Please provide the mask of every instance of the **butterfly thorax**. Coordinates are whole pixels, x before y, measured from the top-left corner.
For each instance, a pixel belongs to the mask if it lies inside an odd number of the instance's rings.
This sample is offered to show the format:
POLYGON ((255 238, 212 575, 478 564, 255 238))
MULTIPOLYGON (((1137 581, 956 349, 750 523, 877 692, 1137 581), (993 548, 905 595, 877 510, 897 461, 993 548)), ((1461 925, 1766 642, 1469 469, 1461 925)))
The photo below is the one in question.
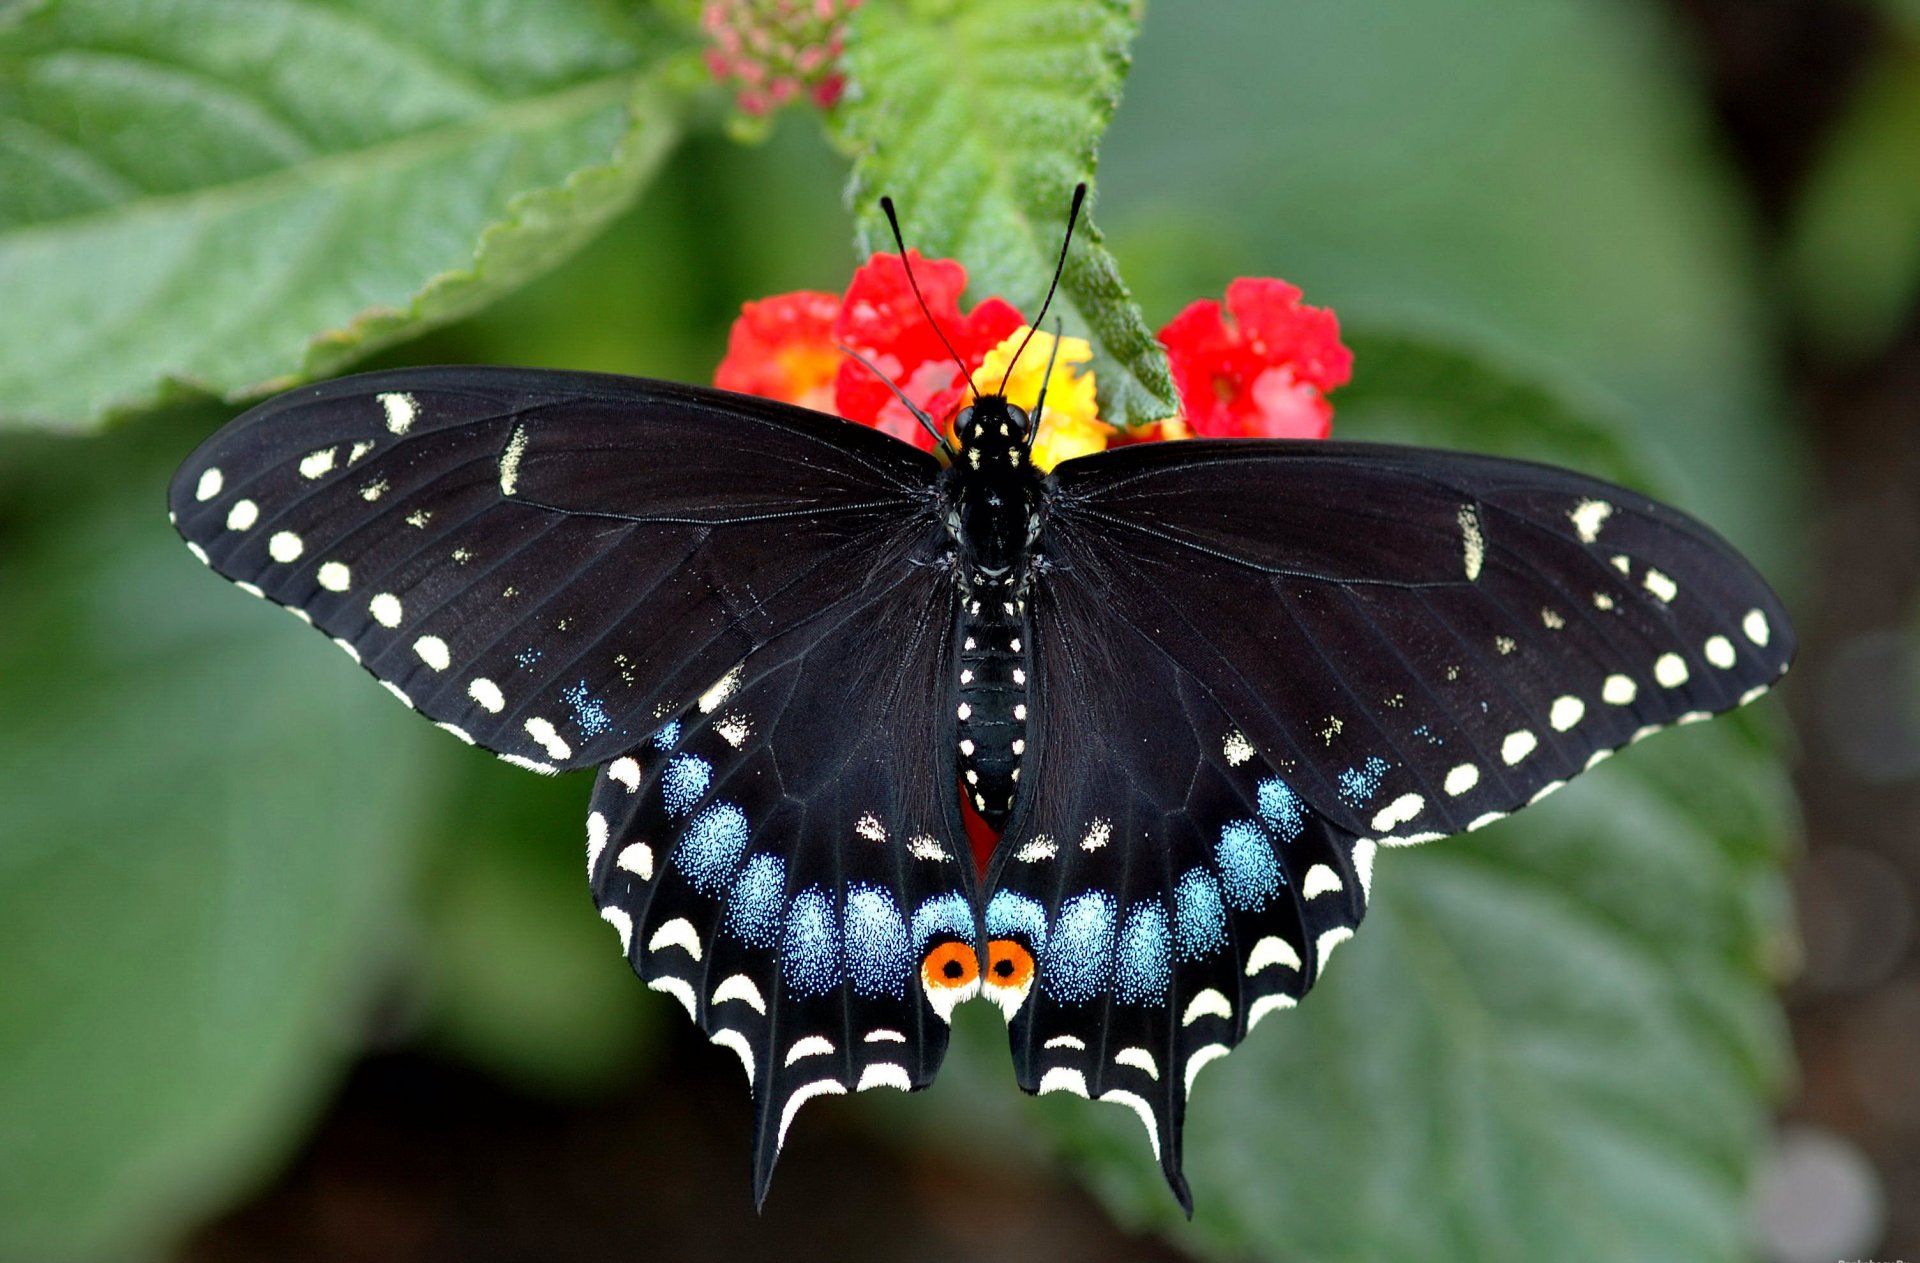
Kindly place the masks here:
POLYGON ((987 395, 960 413, 955 425, 962 445, 947 479, 948 524, 956 543, 955 574, 962 596, 957 659, 959 672, 958 735, 959 768, 967 798, 989 825, 1001 829, 1011 808, 1025 747, 1027 668, 1025 637, 1026 593, 1041 496, 1041 477, 1030 461, 1029 416, 1000 396, 987 395))

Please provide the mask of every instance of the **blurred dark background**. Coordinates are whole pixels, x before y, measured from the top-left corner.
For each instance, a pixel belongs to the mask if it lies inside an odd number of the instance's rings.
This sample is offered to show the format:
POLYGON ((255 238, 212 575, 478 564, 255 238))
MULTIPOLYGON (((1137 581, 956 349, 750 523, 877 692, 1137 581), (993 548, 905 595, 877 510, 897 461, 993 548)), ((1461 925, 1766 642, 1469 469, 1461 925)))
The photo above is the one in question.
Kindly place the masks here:
MULTIPOLYGON (((1103 150, 1100 212, 1112 246, 1156 324, 1240 272, 1284 274, 1353 323, 1460 331, 1629 416, 1694 507, 1755 554, 1797 609, 1802 655, 1783 692, 1805 846, 1791 866, 1797 937, 1782 962, 1796 1071, 1754 1193, 1756 1236, 1768 1260, 1920 1257, 1920 719, 1920 213, 1874 219, 1874 177, 1920 166, 1920 8, 1827 0, 1673 0, 1665 6, 1514 3, 1151 7, 1124 106, 1103 150), (1637 141, 1623 142, 1585 112, 1632 114, 1637 141)), ((386 966, 340 982, 354 994, 325 1038, 357 1053, 343 1079, 323 1072, 260 1109, 282 1120, 215 1184, 243 1188, 173 1251, 181 1263, 578 1259, 649 1257, 1175 1259, 1184 1254, 1116 1223, 1021 1122, 1027 1103, 995 1065, 960 1063, 925 1098, 805 1114, 759 1218, 747 1213, 747 1118, 738 1073, 611 958, 577 876, 582 783, 528 783, 486 760, 440 756, 400 778, 421 788, 419 861, 375 878, 416 914, 368 929, 386 966)), ((572 262, 480 315, 382 355, 382 365, 471 360, 561 364, 707 379, 740 300, 790 288, 838 289, 854 261, 839 195, 845 169, 810 118, 791 115, 756 149, 712 136, 687 143, 637 207, 572 262)), ((162 470, 230 410, 188 406, 134 421, 77 458, 70 440, 20 440, 0 457, 0 544, 41 548, 63 502, 162 470)), ((60 551, 62 562, 134 574, 105 524, 60 551)), ((218 717, 243 701, 196 689, 194 705, 218 717)), ((408 721, 382 713, 367 728, 372 748, 408 721)), ((142 897, 104 872, 87 880, 114 897, 142 897)), ((285 627, 292 656, 318 654, 309 634, 285 627)), ((236 674, 275 669, 265 656, 228 662, 236 674)), ((346 811, 317 836, 352 832, 360 817, 346 811)), ((279 778, 300 750, 266 752, 279 778)), ((285 809, 329 813, 326 794, 285 809)))

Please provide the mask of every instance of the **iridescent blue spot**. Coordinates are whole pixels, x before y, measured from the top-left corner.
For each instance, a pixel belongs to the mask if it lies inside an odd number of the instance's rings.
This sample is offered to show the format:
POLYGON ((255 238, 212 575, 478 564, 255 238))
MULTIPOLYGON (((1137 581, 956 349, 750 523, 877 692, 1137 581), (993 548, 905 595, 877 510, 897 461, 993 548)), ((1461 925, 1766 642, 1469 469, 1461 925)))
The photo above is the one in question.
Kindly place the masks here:
POLYGON ((574 685, 563 690, 561 696, 573 712, 575 721, 583 733, 590 737, 599 736, 609 731, 613 725, 603 702, 591 696, 586 680, 582 680, 574 685))
POLYGON ((916 953, 924 954, 930 941, 937 936, 954 938, 972 944, 975 938, 976 928, 972 909, 965 897, 957 892, 950 892, 924 900, 912 915, 912 935, 916 953))
POLYGON ((1039 954, 1045 947, 1047 936, 1045 908, 1040 902, 1028 896, 1002 889, 994 895, 988 905, 985 918, 988 933, 991 938, 1004 938, 1016 933, 1024 934, 1032 952, 1039 954))
POLYGON ((1079 1004, 1095 998, 1108 984, 1112 963, 1116 914, 1114 898, 1104 891, 1090 891, 1063 902, 1044 956, 1043 976, 1048 993, 1060 1003, 1079 1004))
POLYGON ((848 892, 844 926, 846 967, 856 993, 865 996, 888 995, 903 999, 912 967, 907 930, 891 892, 872 885, 854 885, 848 892))
POLYGON ((531 645, 515 653, 515 660, 522 669, 531 669, 543 656, 540 650, 531 645))
POLYGON ((1175 892, 1175 938, 1181 960, 1198 961, 1226 944, 1226 916, 1218 883, 1205 869, 1196 868, 1188 871, 1178 882, 1175 892))
POLYGON ((679 720, 669 722, 660 728, 654 735, 652 740, 656 749, 664 752, 672 748, 678 743, 681 726, 679 720))
POLYGON ((1345 770, 1339 774, 1339 793, 1350 805, 1359 806, 1371 798, 1377 791, 1390 765, 1387 760, 1378 756, 1370 756, 1363 765, 1345 770))
POLYGON ((717 897, 727 887, 748 844, 750 831, 746 815, 738 806, 727 802, 717 802, 707 807, 687 825, 674 854, 674 862, 689 886, 703 894, 717 897))
POLYGON ((782 973, 790 990, 801 996, 815 996, 827 993, 839 983, 841 975, 840 947, 837 920, 832 900, 819 886, 813 886, 796 895, 787 910, 781 948, 782 973))
POLYGON ((1285 879, 1269 836, 1254 820, 1233 821, 1223 827, 1214 852, 1227 902, 1238 911, 1250 911, 1261 908, 1276 892, 1285 879))
POLYGON ((1122 1004, 1164 1004, 1170 977, 1171 942, 1166 911, 1159 901, 1134 904, 1129 910, 1119 938, 1119 957, 1115 996, 1122 1004))
POLYGON ((752 857, 734 880, 727 904, 725 924, 732 934, 750 946, 764 949, 773 947, 777 937, 782 904, 785 898, 786 872, 784 861, 777 855, 762 853, 752 857))
POLYGON ((665 809, 670 816, 682 816, 692 810, 705 795, 711 782, 711 765, 704 759, 692 754, 682 753, 674 757, 661 774, 660 783, 665 809))
POLYGON ((1277 777, 1262 780, 1257 789, 1257 808, 1262 821, 1285 841, 1291 842, 1297 840, 1304 828, 1306 811, 1301 801, 1285 783, 1277 777))

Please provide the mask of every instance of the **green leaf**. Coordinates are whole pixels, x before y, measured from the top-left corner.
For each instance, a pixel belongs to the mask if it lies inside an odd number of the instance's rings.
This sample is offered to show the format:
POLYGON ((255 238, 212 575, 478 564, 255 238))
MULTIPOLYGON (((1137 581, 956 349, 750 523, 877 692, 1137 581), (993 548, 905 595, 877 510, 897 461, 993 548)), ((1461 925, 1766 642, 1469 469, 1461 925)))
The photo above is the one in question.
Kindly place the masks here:
MULTIPOLYGON (((1746 717, 1662 735, 1583 777, 1552 800, 1485 831, 1379 857, 1367 921, 1301 1007, 1262 1025, 1237 1052, 1199 1078, 1188 1117, 1185 1154, 1198 1212, 1181 1225, 1131 1116, 1086 1107, 1043 1114, 1115 1213, 1132 1223, 1160 1225, 1206 1256, 1330 1260, 1734 1260, 1748 1257, 1745 1181, 1785 1066, 1781 1022, 1770 987, 1785 930, 1782 874, 1789 788, 1746 717)), ((1599 475, 1646 485, 1650 475, 1575 407, 1456 350, 1358 333, 1356 390, 1342 394, 1339 424, 1345 437, 1404 438, 1574 464, 1599 475)))
POLYGON ((1874 353, 1899 331, 1920 290, 1920 31, 1909 42, 1890 41, 1858 91, 1796 207, 1789 240, 1790 273, 1815 336, 1835 357, 1858 358, 1874 353))
MULTIPOLYGON (((1117 104, 1136 21, 1125 0, 927 0, 921 3, 873 3, 858 11, 848 45, 849 92, 840 113, 844 140, 856 153, 850 199, 859 224, 862 253, 893 246, 877 201, 887 193, 895 199, 909 244, 929 255, 957 258, 967 266, 974 295, 1000 295, 1030 316, 1037 312, 1055 267, 1072 188, 1093 178, 1097 143, 1117 104)), ((1135 427, 1173 414, 1176 404, 1163 350, 1125 286, 1089 211, 1083 215, 1053 311, 1092 343, 1103 419, 1135 427)))
POLYGON ((284 613, 240 594, 192 561, 159 510, 171 465, 192 435, 172 426, 108 445, 13 441, 0 456, 0 585, 9 595, 0 635, 0 956, 0 1257, 48 1262, 147 1252, 269 1171, 299 1135, 368 1025, 374 984, 398 955, 413 835, 435 737, 378 691, 354 665, 284 613))
POLYGON ((331 371, 374 347, 471 310, 565 257, 635 196, 679 129, 673 99, 654 73, 673 45, 592 0, 457 0, 431 5, 393 5, 371 0, 59 0, 0 30, 0 293, 0 424, 79 428, 189 388, 236 399, 331 371))

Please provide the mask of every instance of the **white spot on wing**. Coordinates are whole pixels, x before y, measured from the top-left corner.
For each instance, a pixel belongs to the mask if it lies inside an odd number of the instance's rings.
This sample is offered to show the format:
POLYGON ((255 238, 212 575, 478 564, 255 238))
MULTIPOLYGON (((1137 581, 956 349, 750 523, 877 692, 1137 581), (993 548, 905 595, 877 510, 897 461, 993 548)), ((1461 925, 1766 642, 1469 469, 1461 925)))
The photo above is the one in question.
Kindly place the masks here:
POLYGON ((929 834, 919 834, 910 839, 908 846, 909 853, 916 858, 931 861, 946 861, 951 859, 950 854, 929 834))
POLYGON ((1485 555, 1485 540, 1476 506, 1469 504, 1461 506, 1458 513, 1458 523, 1462 534, 1465 576, 1470 581, 1476 581, 1481 574, 1485 555))
POLYGON ((681 1002, 691 1020, 697 1020, 698 1001, 692 987, 685 979, 669 976, 662 976, 648 982, 649 988, 672 996, 681 1002))
POLYGON ((1417 793, 1408 793, 1400 796, 1377 813, 1372 820, 1372 828, 1378 832, 1388 832, 1418 816, 1425 807, 1425 799, 1417 793))
POLYGON ((1160 1161, 1161 1149, 1156 1122, 1151 1108, 1146 1100, 1137 1094, 1124 1089, 1112 1089, 1102 1094, 1098 1099, 1103 1102, 1109 1102, 1123 1105, 1133 1110, 1145 1126, 1155 1162, 1160 1161))
POLYGON ((1085 1051, 1087 1046, 1083 1038, 1070 1034, 1063 1034, 1049 1038, 1043 1045, 1043 1049, 1051 1050, 1057 1048, 1061 1048, 1079 1051, 1085 1051))
POLYGON ((503 496, 513 496, 517 488, 520 467, 528 442, 528 434, 524 425, 517 424, 499 461, 499 485, 503 496))
POLYGON ((1649 568, 1643 580, 1644 587, 1663 603, 1671 603, 1678 594, 1678 586, 1670 577, 1655 569, 1649 568))
POLYGON ((884 827, 871 812, 862 815, 855 823, 855 832, 864 839, 877 843, 884 843, 887 839, 887 833, 884 827))
POLYGON ((409 709, 413 709, 414 705, 407 694, 392 682, 383 680, 379 683, 398 700, 409 709))
POLYGON ((1317 973, 1323 977, 1327 962, 1335 948, 1352 938, 1353 932, 1350 927, 1340 926, 1328 930, 1321 934, 1316 943, 1316 956, 1319 963, 1317 973))
POLYGON ((1237 729, 1227 734, 1223 742, 1223 754, 1230 766, 1238 767, 1254 757, 1255 749, 1247 738, 1237 729))
POLYGON ((681 947, 696 963, 702 959, 702 948, 698 933, 687 918, 675 918, 660 925, 648 942, 648 952, 658 953, 670 947, 681 947))
POLYGON ((203 565, 210 565, 210 558, 203 548, 195 542, 188 541, 186 545, 191 554, 203 565))
POLYGON ((632 923, 630 915, 623 909, 616 906, 608 906, 601 910, 601 918, 615 928, 619 935, 623 955, 630 954, 631 947, 632 923))
POLYGON ((1114 1060, 1117 1065, 1130 1066, 1143 1072, 1156 1081, 1160 1078, 1157 1061, 1147 1049, 1141 1046, 1129 1046, 1115 1054, 1114 1060))
POLYGON ((417 415, 417 403, 411 394, 396 392, 378 394, 377 399, 384 411, 386 425, 389 431, 397 435, 405 435, 417 415))
POLYGON ((1749 611, 1742 620, 1742 629, 1747 638, 1756 646, 1765 647, 1770 639, 1770 625, 1765 613, 1756 608, 1749 611))
POLYGON ((1297 1004, 1296 998, 1288 994, 1278 993, 1255 1000, 1248 1008, 1248 1030, 1250 1031, 1268 1014, 1278 1010, 1295 1008, 1297 1004))
POLYGON ((450 651, 443 639, 432 635, 423 635, 415 641, 413 647, 418 657, 425 663, 437 672, 446 671, 450 665, 450 651))
POLYGON ((553 724, 545 718, 536 716, 525 720, 524 729, 532 739, 543 747, 550 758, 556 761, 564 761, 572 757, 572 750, 568 743, 560 737, 553 724))
POLYGON ((1469 763, 1462 763, 1454 767, 1447 773, 1444 784, 1445 791, 1451 796, 1457 797, 1471 791, 1478 783, 1480 774, 1476 765, 1469 763))
POLYGON ((631 757, 621 757, 608 765, 607 772, 610 779, 623 785, 628 793, 638 792, 641 772, 637 761, 631 757))
POLYGON ((268 546, 269 555, 275 561, 284 564, 289 564, 299 558, 304 551, 304 543, 299 535, 291 531, 279 531, 270 538, 268 546))
POLYGON ((1183 1027, 1190 1026, 1205 1017, 1215 1017, 1225 1020, 1232 1020, 1232 1007, 1224 994, 1213 988, 1206 988, 1195 994, 1184 1010, 1181 1021, 1183 1027))
POLYGON ((338 593, 349 591, 351 584, 351 570, 346 564, 336 561, 327 561, 319 567, 316 576, 317 581, 322 588, 338 593))
POLYGON ((1105 819, 1096 819, 1090 823, 1080 845, 1083 850, 1089 852, 1096 852, 1104 847, 1110 841, 1112 830, 1111 822, 1105 819))
POLYGON ((635 874, 643 880, 651 880, 654 872, 654 858, 652 848, 645 842, 628 844, 621 851, 616 860, 616 868, 635 874))
POLYGON ((398 627, 403 617, 403 606, 398 597, 391 593, 378 593, 369 602, 369 611, 375 621, 390 629, 398 627))
POLYGON ((605 816, 597 811, 592 811, 587 818, 587 872, 590 882, 596 873, 599 859, 608 841, 609 835, 609 827, 605 816))
POLYGON ((473 737, 462 728, 456 725, 445 722, 439 722, 434 726, 454 736, 466 744, 471 745, 475 744, 473 737))
POLYGON ((468 689, 468 696, 489 713, 498 714, 504 710, 504 697, 498 686, 488 678, 477 677, 470 682, 468 689))
POLYGON ((1579 698, 1569 695, 1562 695, 1553 702, 1549 712, 1549 724, 1555 731, 1562 732, 1568 731, 1580 722, 1585 712, 1585 705, 1579 698))
POLYGON ((1080 1070, 1069 1067, 1056 1066, 1049 1069, 1043 1074, 1038 1090, 1038 1095, 1046 1095, 1054 1092, 1065 1091, 1084 1098, 1089 1096, 1084 1075, 1080 1070))
POLYGON ((252 499, 240 499, 231 506, 226 521, 227 530, 239 532, 250 529, 258 520, 258 506, 252 499))
POLYGON ((1706 641, 1703 648, 1704 655, 1711 665, 1723 670, 1732 668, 1736 662, 1736 655, 1733 645, 1724 635, 1714 635, 1706 641))
POLYGON ((1352 863, 1361 884, 1363 899, 1370 899, 1370 892, 1374 861, 1378 845, 1371 839, 1362 838, 1355 842, 1352 852, 1352 863))
POLYGON ((912 1079, 905 1067, 895 1063, 877 1062, 867 1066, 863 1071, 855 1089, 862 1092, 881 1087, 890 1087, 905 1092, 913 1091, 912 1079))
POLYGON ((1327 864, 1315 864, 1310 867, 1303 880, 1301 890, 1302 897, 1311 900, 1325 894, 1336 893, 1343 889, 1343 884, 1337 873, 1327 864))
POLYGON ((1267 967, 1277 965, 1298 971, 1302 963, 1295 948, 1282 937, 1269 935, 1258 940, 1248 957, 1245 969, 1246 976, 1251 977, 1267 967))
POLYGON ((357 664, 361 662, 361 657, 356 648, 350 642, 336 637, 333 642, 340 648, 357 664))
POLYGON ((1662 687, 1672 689, 1685 684, 1689 677, 1689 672, 1684 660, 1674 653, 1667 653, 1660 656, 1654 663, 1654 675, 1656 680, 1662 687))
POLYGON ((750 1087, 754 1084, 755 1072, 754 1054, 750 1043, 742 1032, 731 1029, 721 1029, 710 1035, 710 1041, 714 1044, 732 1049, 742 1062, 750 1087))
POLYGON ((1623 706, 1631 704, 1637 695, 1637 685, 1629 676, 1614 674, 1607 677, 1602 686, 1602 699, 1610 705, 1623 706))
POLYGON ((334 468, 338 449, 334 446, 308 453, 300 462, 298 468, 302 477, 311 480, 319 479, 334 468))
POLYGON ((723 1003, 737 1001, 745 1003, 763 1016, 766 1012, 766 1004, 759 988, 752 978, 743 973, 736 973, 723 980, 711 995, 710 1006, 717 1006, 723 1003))
POLYGON ((1503 761, 1509 766, 1516 765, 1530 755, 1537 747, 1537 739, 1531 731, 1522 729, 1509 733, 1503 740, 1501 751, 1503 761))
POLYGON ((1613 506, 1603 501, 1588 499, 1580 502, 1568 515, 1583 543, 1592 543, 1596 541, 1606 520, 1613 511, 1613 506))
POLYGON ((1227 1055, 1230 1050, 1226 1045, 1216 1043, 1203 1046, 1191 1055, 1186 1063, 1184 1074, 1184 1086, 1186 1095, 1190 1097, 1193 1084, 1199 1071, 1211 1062, 1227 1055))
POLYGON ((743 673, 741 665, 736 665, 726 673, 700 696, 697 702, 698 710, 704 714, 710 714, 720 706, 736 692, 740 685, 743 673))
POLYGON ((905 1033, 889 1028, 877 1028, 864 1035, 864 1042, 871 1043, 891 1042, 904 1044, 908 1042, 905 1033))
POLYGON ((820 1095, 843 1095, 847 1092, 844 1085, 834 1080, 822 1080, 803 1085, 795 1090, 787 1100, 783 1109, 776 1144, 777 1149, 782 1148, 789 1128, 800 1106, 806 1101, 820 1095))
POLYGON ((196 483, 195 500, 203 503, 219 495, 224 485, 224 475, 218 467, 208 467, 200 476, 196 483))
POLYGON ((1049 835, 1041 834, 1022 846, 1015 854, 1014 858, 1019 861, 1029 863, 1053 859, 1057 853, 1056 845, 1049 835))

